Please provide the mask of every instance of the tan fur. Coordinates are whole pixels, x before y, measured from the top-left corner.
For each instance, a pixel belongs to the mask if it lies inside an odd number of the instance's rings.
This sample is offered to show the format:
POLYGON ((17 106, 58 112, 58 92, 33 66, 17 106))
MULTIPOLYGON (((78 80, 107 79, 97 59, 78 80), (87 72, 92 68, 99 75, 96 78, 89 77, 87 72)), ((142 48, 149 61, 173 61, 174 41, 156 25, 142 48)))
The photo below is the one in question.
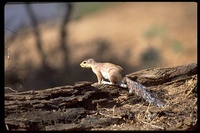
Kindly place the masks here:
POLYGON ((103 78, 105 79, 108 79, 112 84, 116 84, 121 82, 123 77, 123 70, 120 66, 110 63, 101 63, 97 62, 93 59, 89 59, 85 60, 79 65, 83 68, 91 68, 94 73, 95 73, 97 77, 98 83, 102 83, 101 82, 103 78))

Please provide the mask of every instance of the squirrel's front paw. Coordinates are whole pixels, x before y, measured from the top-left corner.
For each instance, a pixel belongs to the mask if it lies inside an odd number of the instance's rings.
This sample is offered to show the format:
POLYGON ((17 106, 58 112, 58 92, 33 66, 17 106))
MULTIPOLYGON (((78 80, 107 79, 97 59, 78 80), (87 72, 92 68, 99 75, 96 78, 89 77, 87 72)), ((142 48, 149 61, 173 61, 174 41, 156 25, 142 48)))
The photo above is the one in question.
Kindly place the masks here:
POLYGON ((100 85, 102 83, 98 82, 94 82, 96 83, 93 83, 93 85, 100 85))

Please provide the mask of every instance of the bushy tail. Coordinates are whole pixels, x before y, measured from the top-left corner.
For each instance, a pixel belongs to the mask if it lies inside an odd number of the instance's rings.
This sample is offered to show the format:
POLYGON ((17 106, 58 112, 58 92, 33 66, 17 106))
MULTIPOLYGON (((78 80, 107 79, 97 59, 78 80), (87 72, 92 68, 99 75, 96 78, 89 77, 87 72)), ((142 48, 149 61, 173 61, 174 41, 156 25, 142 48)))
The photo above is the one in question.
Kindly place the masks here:
POLYGON ((155 105, 159 107, 163 107, 165 103, 161 101, 160 100, 155 98, 156 97, 153 97, 151 93, 147 91, 146 87, 139 83, 132 80, 127 77, 126 76, 126 80, 125 78, 127 84, 128 90, 129 88, 129 93, 133 93, 133 90, 135 94, 142 97, 144 99, 148 102, 155 105))

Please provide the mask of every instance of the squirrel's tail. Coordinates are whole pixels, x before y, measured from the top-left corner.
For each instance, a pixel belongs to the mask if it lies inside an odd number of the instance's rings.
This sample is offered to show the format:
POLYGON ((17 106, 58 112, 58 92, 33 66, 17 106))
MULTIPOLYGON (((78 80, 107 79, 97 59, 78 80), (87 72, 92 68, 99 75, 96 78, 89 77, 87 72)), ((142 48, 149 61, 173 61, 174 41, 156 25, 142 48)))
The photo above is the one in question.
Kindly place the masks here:
POLYGON ((127 77, 125 77, 125 80, 127 84, 128 90, 129 88, 129 93, 133 93, 133 90, 135 94, 140 96, 148 102, 153 104, 159 107, 163 107, 165 104, 165 103, 154 97, 153 97, 151 93, 147 91, 146 87, 139 83, 134 81, 127 77))

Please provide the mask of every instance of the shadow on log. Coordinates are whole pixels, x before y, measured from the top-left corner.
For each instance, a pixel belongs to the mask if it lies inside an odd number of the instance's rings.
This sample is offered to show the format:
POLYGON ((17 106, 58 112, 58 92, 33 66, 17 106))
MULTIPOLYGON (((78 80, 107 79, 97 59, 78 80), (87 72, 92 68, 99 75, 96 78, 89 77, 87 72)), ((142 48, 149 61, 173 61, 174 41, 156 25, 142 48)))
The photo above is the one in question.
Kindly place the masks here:
POLYGON ((167 103, 161 108, 148 103, 136 94, 129 94, 128 89, 121 88, 117 86, 109 85, 102 85, 90 82, 79 82, 72 86, 62 86, 43 90, 33 91, 19 92, 5 93, 5 129, 10 130, 46 130, 50 131, 57 130, 64 131, 87 130, 197 130, 197 63, 193 63, 191 64, 167 68, 152 68, 139 71, 126 75, 129 78, 147 87, 148 91, 152 93, 156 97, 165 101, 167 103))

